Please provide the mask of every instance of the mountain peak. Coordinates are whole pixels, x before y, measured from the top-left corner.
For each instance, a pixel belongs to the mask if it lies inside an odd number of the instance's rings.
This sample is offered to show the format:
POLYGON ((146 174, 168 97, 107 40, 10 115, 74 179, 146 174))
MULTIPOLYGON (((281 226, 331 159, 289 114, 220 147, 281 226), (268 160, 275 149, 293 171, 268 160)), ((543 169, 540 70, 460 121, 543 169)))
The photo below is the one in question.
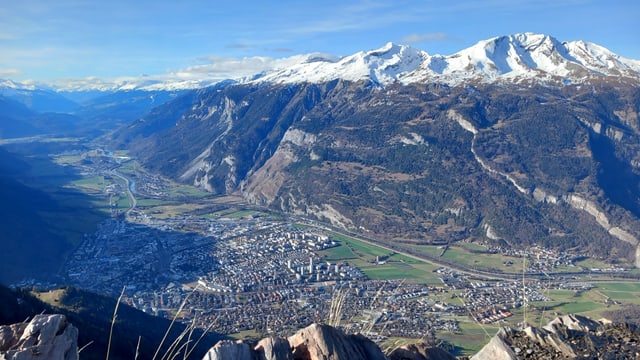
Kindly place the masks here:
POLYGON ((409 76, 405 82, 418 82, 433 79, 451 84, 456 84, 469 80, 485 82, 504 81, 519 81, 560 82, 565 83, 572 82, 581 83, 595 76, 606 76, 640 78, 640 62, 623 58, 601 46, 583 41, 562 42, 549 35, 527 32, 500 36, 481 41, 470 47, 448 56, 437 55, 429 58, 427 62, 421 66, 421 72, 409 76))
POLYGON ((22 83, 7 79, 0 79, 0 90, 4 90, 8 89, 15 90, 36 90, 36 86, 30 83, 22 83))
POLYGON ((385 45, 378 49, 373 50, 366 52, 367 56, 371 56, 378 57, 383 56, 388 54, 392 54, 402 52, 403 48, 407 48, 409 46, 398 45, 392 42, 387 42, 385 45))
POLYGON ((277 69, 251 81, 262 83, 290 83, 313 82, 324 82, 339 79, 354 81, 369 80, 380 85, 385 85, 398 81, 404 76, 416 70, 428 56, 426 52, 404 45, 398 45, 390 42, 378 49, 359 52, 339 59, 317 58, 313 61, 302 61, 282 69, 277 69))

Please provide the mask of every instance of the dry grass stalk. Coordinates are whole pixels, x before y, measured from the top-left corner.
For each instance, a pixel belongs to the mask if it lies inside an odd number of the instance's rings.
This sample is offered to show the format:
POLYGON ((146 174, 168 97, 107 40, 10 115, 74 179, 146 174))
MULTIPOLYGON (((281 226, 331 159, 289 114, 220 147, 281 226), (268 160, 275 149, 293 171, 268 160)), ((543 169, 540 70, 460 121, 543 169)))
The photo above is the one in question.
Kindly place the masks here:
MULTIPOLYGON (((197 290, 199 286, 198 284, 192 291, 192 292, 187 295, 176 312, 161 341, 156 350, 152 359, 153 360, 155 360, 158 356, 162 347, 168 336, 176 320, 179 315, 183 310, 188 300, 193 293, 197 291, 197 290)), ((192 325, 193 327, 193 322, 192 325)))
POLYGON ((119 306, 120 303, 124 295, 125 287, 123 287, 123 288, 120 295, 117 300, 112 318, 110 329, 109 337, 107 347, 106 356, 106 360, 110 359, 109 358, 111 344, 112 340, 114 325, 117 317, 117 313, 119 306))
POLYGON ((335 292, 331 302, 329 317, 328 325, 335 327, 339 326, 341 321, 342 314, 342 310, 347 294, 347 292, 340 289, 335 292))
POLYGON ((141 336, 139 336, 136 348, 136 352, 134 360, 137 360, 139 356, 139 352, 141 340, 141 336))

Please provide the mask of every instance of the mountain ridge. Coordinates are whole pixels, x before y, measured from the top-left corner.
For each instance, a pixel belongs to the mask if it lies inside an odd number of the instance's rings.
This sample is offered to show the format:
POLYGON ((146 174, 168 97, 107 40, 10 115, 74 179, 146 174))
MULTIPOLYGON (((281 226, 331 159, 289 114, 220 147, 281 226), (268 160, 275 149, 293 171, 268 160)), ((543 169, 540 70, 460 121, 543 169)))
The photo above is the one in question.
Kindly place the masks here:
POLYGON ((441 82, 454 86, 466 81, 475 80, 487 83, 503 80, 528 80, 551 83, 582 82, 597 75, 606 76, 640 78, 640 61, 623 58, 599 45, 583 41, 561 42, 548 35, 529 33, 521 33, 516 35, 500 36, 480 41, 474 45, 448 56, 438 55, 430 55, 426 52, 408 46, 389 43, 379 49, 366 52, 361 52, 344 57, 337 62, 325 63, 324 69, 316 63, 313 67, 303 64, 272 73, 252 81, 278 83, 319 82, 340 79, 353 81, 368 80, 383 86, 397 81, 404 85, 429 81, 441 82), (334 65, 343 65, 341 69, 334 65))
POLYGON ((585 83, 601 77, 615 77, 637 83, 640 78, 640 60, 628 59, 614 53, 603 46, 582 40, 572 41, 561 41, 549 35, 532 33, 517 33, 482 40, 467 48, 450 55, 431 54, 411 46, 388 43, 380 48, 339 57, 314 53, 298 55, 280 59, 276 64, 267 65, 263 71, 256 71, 233 77, 199 73, 195 76, 186 70, 173 80, 170 75, 135 77, 107 80, 92 78, 71 81, 66 84, 46 84, 36 85, 32 82, 20 83, 9 80, 0 81, 0 88, 22 89, 34 91, 39 88, 63 91, 81 91, 90 89, 108 91, 143 90, 149 91, 166 90, 170 91, 201 88, 217 84, 221 82, 287 84, 307 82, 318 83, 340 79, 350 81, 368 80, 379 86, 387 86, 395 82, 406 84, 433 81, 444 83, 452 86, 472 80, 488 83, 499 81, 532 81, 551 85, 569 82, 585 83))

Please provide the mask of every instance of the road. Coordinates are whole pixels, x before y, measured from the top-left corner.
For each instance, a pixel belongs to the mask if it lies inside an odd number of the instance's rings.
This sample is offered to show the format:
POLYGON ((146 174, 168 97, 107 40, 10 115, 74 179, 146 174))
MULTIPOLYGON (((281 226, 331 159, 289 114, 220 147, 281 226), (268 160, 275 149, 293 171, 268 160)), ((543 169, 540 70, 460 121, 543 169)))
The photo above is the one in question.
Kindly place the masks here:
POLYGON ((111 174, 125 181, 126 185, 127 194, 130 200, 130 207, 126 212, 126 216, 129 216, 130 212, 136 208, 137 204, 137 200, 131 190, 131 184, 129 179, 123 175, 117 172, 117 170, 111 170, 111 174))

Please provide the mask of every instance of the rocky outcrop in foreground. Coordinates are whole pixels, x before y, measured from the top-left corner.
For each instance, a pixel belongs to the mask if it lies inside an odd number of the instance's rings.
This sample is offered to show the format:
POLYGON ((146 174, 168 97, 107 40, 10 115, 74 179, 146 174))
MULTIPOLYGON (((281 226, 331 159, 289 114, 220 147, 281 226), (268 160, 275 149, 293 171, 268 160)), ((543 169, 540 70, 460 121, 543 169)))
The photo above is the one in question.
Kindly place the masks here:
POLYGON ((59 315, 37 315, 29 322, 0 326, 0 360, 11 359, 19 360, 44 359, 67 360, 78 360, 78 332, 77 328, 67 322, 66 316, 57 314, 59 315))
MULTIPOLYGON (((520 330, 503 327, 482 350, 470 358, 474 360, 550 359, 640 359, 640 331, 634 326, 613 323, 607 320, 596 321, 580 315, 566 315, 555 319, 542 328, 530 327, 520 330)), ((203 360, 393 360, 451 360, 457 358, 442 349, 424 344, 414 344, 401 347, 386 354, 372 341, 361 335, 347 335, 341 331, 329 326, 315 324, 299 331, 288 339, 274 338, 263 339, 253 349, 248 343, 227 341, 220 342, 209 351, 203 360)))
POLYGON ((615 324, 605 320, 597 321, 578 315, 566 315, 555 319, 542 328, 528 327, 523 330, 519 330, 503 327, 480 352, 473 356, 471 360, 554 359, 640 359, 640 332, 637 328, 623 324, 615 324))
POLYGON ((375 343, 362 335, 348 335, 332 326, 313 324, 299 331, 288 339, 276 338, 264 338, 253 348, 244 342, 222 341, 217 344, 204 356, 203 360, 385 360, 389 359, 396 360, 447 360, 456 358, 442 350, 434 349, 421 345, 415 345, 396 349, 387 357, 375 343))
POLYGON ((287 339, 277 338, 266 338, 262 340, 253 348, 244 342, 221 341, 208 351, 203 360, 317 360, 356 360, 360 359, 381 360, 386 360, 385 355, 375 343, 361 335, 348 335, 333 327, 326 325, 312 324, 287 339))
MULTIPOLYGON (((484 348, 470 359, 474 360, 556 359, 640 359, 640 331, 636 326, 610 322, 606 320, 597 321, 578 315, 566 315, 555 319, 542 328, 530 327, 520 330, 503 327, 484 348)), ((263 339, 254 346, 241 341, 220 341, 208 351, 202 360, 451 360, 456 358, 442 349, 424 344, 414 344, 401 347, 386 354, 372 341, 361 335, 349 335, 331 326, 312 324, 286 339, 272 337, 263 339)), ((78 360, 78 330, 62 315, 37 315, 30 322, 0 326, 0 360, 34 360, 39 359, 78 360)))
POLYGON ((454 360, 457 358, 443 349, 429 346, 423 343, 420 343, 407 345, 394 349, 388 356, 389 360, 454 360))

